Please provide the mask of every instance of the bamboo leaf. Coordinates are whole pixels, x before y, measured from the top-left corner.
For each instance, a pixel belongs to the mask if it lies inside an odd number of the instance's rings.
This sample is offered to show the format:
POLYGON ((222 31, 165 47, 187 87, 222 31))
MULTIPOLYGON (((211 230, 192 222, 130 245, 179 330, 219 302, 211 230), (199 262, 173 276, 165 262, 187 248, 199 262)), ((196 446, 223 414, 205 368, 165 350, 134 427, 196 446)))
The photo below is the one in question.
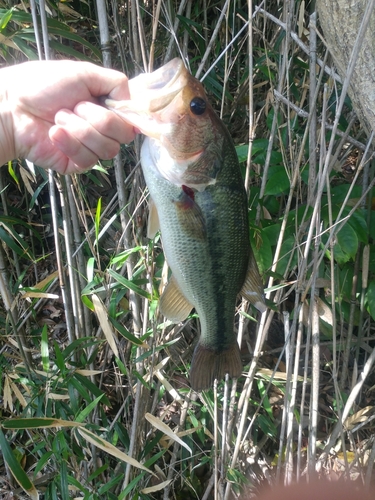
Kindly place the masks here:
POLYGON ((95 216, 95 244, 98 245, 99 241, 100 224, 102 199, 101 196, 98 200, 97 205, 95 216))
POLYGON ((13 476, 21 487, 33 500, 39 500, 39 495, 34 485, 29 478, 15 457, 12 450, 1 429, 0 430, 0 445, 3 457, 9 468, 13 476))
POLYGON ((124 337, 132 343, 136 345, 141 346, 148 349, 150 348, 148 344, 143 341, 129 332, 125 327, 118 322, 118 321, 111 317, 109 317, 109 320, 118 332, 124 337))
POLYGON ((107 311, 106 311, 102 302, 99 297, 95 294, 93 294, 92 297, 93 304, 101 327, 108 343, 113 352, 116 357, 119 357, 119 355, 115 337, 113 330, 108 319, 107 311))
POLYGON ((46 323, 43 327, 41 337, 41 353, 43 370, 47 373, 49 372, 49 363, 50 365, 49 358, 48 333, 47 327, 46 323))
POLYGON ((168 426, 158 418, 149 413, 146 413, 145 416, 146 420, 147 420, 156 428, 161 431, 173 440, 177 442, 186 449, 192 454, 192 450, 191 449, 183 440, 178 437, 176 433, 171 430, 169 426, 168 426))
POLYGON ((0 33, 5 29, 8 23, 11 19, 13 12, 14 8, 10 9, 0 16, 0 33))
POLYGON ((142 465, 141 463, 117 449, 117 448, 107 441, 99 437, 92 432, 85 428, 80 427, 78 430, 82 437, 95 446, 99 448, 113 456, 137 468, 148 472, 154 475, 152 471, 142 465))
POLYGON ((141 490, 141 493, 146 494, 151 493, 162 490, 163 489, 170 484, 172 480, 166 480, 166 481, 150 487, 147 487, 141 490))
POLYGON ((104 395, 104 394, 100 396, 99 396, 87 406, 75 417, 75 421, 77 422, 81 422, 81 424, 90 413, 98 404, 104 395))
POLYGON ((66 427, 77 427, 82 424, 76 422, 53 418, 40 418, 36 417, 34 418, 13 418, 2 422, 1 426, 5 429, 15 429, 19 430, 26 429, 43 428, 66 427))
POLYGON ((117 282, 121 284, 127 288, 130 289, 142 297, 147 299, 150 300, 151 298, 149 293, 141 288, 132 281, 127 279, 111 269, 109 269, 108 272, 110 276, 114 278, 117 282))

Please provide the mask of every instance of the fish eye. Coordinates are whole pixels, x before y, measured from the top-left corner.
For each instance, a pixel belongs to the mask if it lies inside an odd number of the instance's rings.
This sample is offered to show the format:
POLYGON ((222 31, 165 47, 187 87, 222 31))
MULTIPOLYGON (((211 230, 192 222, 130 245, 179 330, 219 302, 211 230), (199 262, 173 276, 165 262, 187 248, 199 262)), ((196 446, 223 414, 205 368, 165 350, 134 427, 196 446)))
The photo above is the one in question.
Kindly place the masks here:
POLYGON ((206 104, 205 100, 199 97, 194 97, 190 103, 190 108, 191 112, 195 115, 201 115, 205 112, 206 108, 206 104))

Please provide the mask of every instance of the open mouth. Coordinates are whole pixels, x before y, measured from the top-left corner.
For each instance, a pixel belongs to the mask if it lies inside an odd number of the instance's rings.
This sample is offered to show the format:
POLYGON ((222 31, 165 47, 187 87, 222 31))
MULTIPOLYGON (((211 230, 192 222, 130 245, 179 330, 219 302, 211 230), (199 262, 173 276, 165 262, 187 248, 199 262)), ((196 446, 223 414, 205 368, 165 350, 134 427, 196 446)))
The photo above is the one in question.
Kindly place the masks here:
POLYGON ((173 59, 172 61, 152 73, 143 73, 128 81, 131 99, 126 101, 117 101, 110 99, 105 99, 105 105, 110 109, 120 114, 126 119, 127 113, 131 112, 139 114, 154 113, 163 109, 170 104, 175 97, 183 89, 186 84, 186 77, 187 71, 182 61, 178 59, 173 59))

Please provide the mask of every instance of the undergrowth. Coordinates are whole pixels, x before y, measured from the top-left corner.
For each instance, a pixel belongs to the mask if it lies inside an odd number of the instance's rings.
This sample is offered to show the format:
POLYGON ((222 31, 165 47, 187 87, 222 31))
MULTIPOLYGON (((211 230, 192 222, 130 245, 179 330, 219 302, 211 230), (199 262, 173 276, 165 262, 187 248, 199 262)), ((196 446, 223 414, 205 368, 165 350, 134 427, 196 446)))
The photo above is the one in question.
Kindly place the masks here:
MULTIPOLYGON (((294 480, 309 475, 361 478, 368 487, 373 481, 374 444, 373 426, 375 283, 375 236, 372 147, 353 114, 349 98, 341 94, 341 82, 314 27, 310 2, 271 2, 254 5, 250 23, 247 2, 165 2, 110 3, 108 10, 112 66, 132 76, 177 56, 184 58, 192 74, 202 78, 212 104, 228 127, 235 142, 249 197, 249 217, 252 245, 263 277, 269 308, 261 317, 245 303, 239 303, 235 322, 245 368, 237 381, 221 381, 211 390, 197 394, 189 389, 188 370, 200 326, 194 313, 183 324, 173 325, 158 314, 159 289, 167 273, 159 234, 153 241, 146 238, 147 192, 138 163, 140 140, 124 148, 113 169, 108 161, 86 174, 64 178, 56 175, 52 184, 38 165, 33 172, 22 159, 1 168, 0 279, 2 301, 0 318, 1 420, 1 498, 27 494, 33 498, 56 499, 169 499, 249 498, 265 484, 294 480), (334 121, 342 100, 344 104, 335 129, 334 121), (54 207, 51 192, 59 199, 54 207)), ((96 19, 93 2, 50 3, 46 6, 50 47, 56 59, 69 57, 99 62, 103 19, 96 19)), ((0 54, 3 66, 38 57, 31 9, 0 0, 0 54)))

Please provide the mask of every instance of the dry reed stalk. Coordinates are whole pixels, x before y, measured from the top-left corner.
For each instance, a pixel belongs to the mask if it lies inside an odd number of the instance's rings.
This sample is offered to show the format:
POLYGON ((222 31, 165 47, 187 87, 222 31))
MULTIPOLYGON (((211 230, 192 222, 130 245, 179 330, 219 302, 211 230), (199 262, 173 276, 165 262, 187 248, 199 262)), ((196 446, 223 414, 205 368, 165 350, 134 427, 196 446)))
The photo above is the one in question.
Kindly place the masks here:
MULTIPOLYGON (((344 133, 338 129, 347 88, 366 25, 362 25, 343 86, 333 125, 329 124, 327 108, 330 95, 327 84, 322 98, 322 82, 326 73, 336 82, 342 81, 327 64, 327 52, 323 61, 317 57, 316 14, 310 14, 309 46, 302 42, 300 20, 296 14, 293 1, 284 2, 282 20, 266 10, 263 2, 252 10, 252 1, 248 0, 249 19, 230 22, 229 15, 235 4, 227 0, 217 14, 217 23, 209 38, 204 28, 204 53, 196 74, 201 76, 205 67, 209 67, 203 80, 224 56, 220 107, 222 115, 226 108, 226 90, 230 91, 231 79, 241 78, 241 71, 234 77, 238 55, 232 48, 247 29, 248 102, 246 131, 249 141, 245 183, 247 190, 252 182, 252 146, 257 133, 268 134, 268 145, 259 200, 264 201, 272 152, 282 146, 283 164, 291 182, 283 200, 283 212, 271 269, 275 273, 282 254, 289 216, 301 199, 301 169, 308 148, 309 180, 304 196, 314 212, 310 215, 307 207, 300 226, 295 227, 295 240, 283 278, 286 284, 294 274, 294 284, 288 288, 281 286, 274 290, 274 273, 269 277, 267 297, 280 306, 290 296, 293 301, 293 317, 284 312, 284 347, 257 408, 253 409, 256 380, 265 340, 275 315, 272 309, 261 316, 253 356, 244 385, 225 382, 223 396, 216 384, 212 403, 208 394, 201 394, 201 401, 213 421, 213 462, 202 498, 209 498, 213 488, 215 497, 228 499, 234 494, 232 484, 226 479, 228 469, 245 470, 248 453, 244 446, 250 441, 264 402, 274 383, 274 375, 285 351, 286 355, 286 378, 275 480, 287 483, 308 473, 311 478, 329 456, 340 436, 345 450, 346 421, 375 363, 375 351, 367 343, 371 334, 368 322, 368 337, 354 336, 354 302, 357 287, 352 286, 352 307, 341 367, 337 361, 342 352, 336 338, 340 326, 334 303, 338 293, 334 255, 335 237, 358 207, 363 207, 374 184, 373 177, 369 172, 363 175, 362 196, 353 206, 349 205, 353 188, 369 162, 370 139, 366 145, 350 135, 355 121, 352 117, 344 133), (361 348, 369 356, 362 371, 353 370, 353 383, 343 412, 338 404, 338 421, 327 440, 324 452, 318 458, 318 436, 319 392, 322 373, 320 352, 319 277, 327 249, 331 252, 330 277, 333 347, 331 372, 334 396, 338 402, 349 375, 349 353, 355 341, 357 365, 361 348), (262 18, 285 32, 281 59, 275 71, 279 80, 274 85, 270 80, 269 86, 276 100, 273 104, 274 115, 270 132, 258 131, 259 122, 256 118, 253 53, 256 49, 257 23, 262 18), (329 175, 346 141, 366 151, 339 212, 335 217, 329 175), (293 100, 289 71, 297 46, 308 55, 310 79, 308 113, 304 110, 306 89, 297 105, 293 100), (301 139, 294 141, 291 123, 297 116, 303 118, 305 130, 301 139), (322 232, 321 207, 323 192, 327 195, 329 228, 322 232), (288 146, 283 145, 277 115, 284 112, 283 126, 287 127, 288 146), (300 373, 300 356, 305 348, 302 384, 300 373), (332 128, 332 137, 327 147, 325 143, 326 131, 332 128), (308 456, 303 451, 303 435, 308 438, 308 456), (298 433, 298 448, 296 453, 293 446, 298 433), (217 417, 223 408, 222 426, 217 417), (306 431, 306 414, 310 415, 310 422, 306 431), (299 423, 294 416, 298 410, 300 415, 299 423), (225 40, 224 45, 218 48, 219 40, 225 40), (316 156, 320 146, 319 164, 316 156)), ((112 3, 121 64, 137 72, 140 67, 151 71, 156 58, 168 60, 174 51, 189 59, 192 53, 188 30, 181 34, 181 16, 194 22, 194 4, 189 0, 180 3, 177 13, 173 3, 160 0, 153 3, 152 20, 142 13, 148 7, 138 0, 127 7, 128 23, 131 27, 129 57, 120 38, 122 32, 116 4, 112 3), (165 35, 162 24, 169 26, 164 48, 160 49, 157 38, 165 35), (147 39, 151 32, 150 56, 147 53, 147 39)), ((152 394, 138 378, 135 387, 132 370, 148 375, 150 384, 161 357, 157 349, 164 341, 157 330, 161 319, 149 320, 149 303, 130 290, 129 298, 132 314, 132 333, 139 338, 146 335, 151 326, 153 337, 149 339, 152 355, 133 364, 124 358, 130 377, 116 388, 116 395, 122 394, 121 385, 128 385, 129 390, 109 426, 111 431, 117 420, 123 417, 128 404, 132 407, 126 427, 130 437, 129 456, 138 457, 150 434, 143 418, 146 411, 157 412, 161 382, 154 383, 152 394)), ((61 281, 65 310, 75 310, 74 319, 69 315, 68 327, 71 337, 91 335, 91 316, 80 302, 80 292, 85 284, 86 264, 79 228, 83 224, 90 247, 100 266, 101 255, 91 240, 93 230, 83 214, 85 207, 74 179, 67 179, 67 188, 61 190, 62 205, 68 209, 63 215, 68 268, 78 269, 81 277, 70 276, 70 288, 73 293, 71 308, 66 295, 65 281, 61 281)), ((118 248, 132 249, 138 242, 139 234, 133 223, 143 202, 143 182, 138 169, 126 180, 122 159, 119 155, 115 161, 117 196, 122 234, 118 248)), ((369 247, 365 246, 356 256, 356 271, 362 267, 361 314, 360 326, 365 323, 365 298, 369 268, 369 247)), ((164 462, 170 481, 164 491, 164 498, 170 498, 179 478, 180 445, 175 441, 170 463, 164 462)), ((191 404, 189 392, 179 409, 179 429, 186 425, 191 404)), ((150 255, 142 255, 148 282, 147 289, 151 294, 153 286, 153 263, 150 255)), ((262 465, 264 447, 271 439, 265 434, 256 444, 252 458, 262 465)), ((102 44, 108 48, 107 14, 103 3, 99 20, 104 26, 102 44)), ((132 255, 121 270, 130 280, 134 275, 136 262, 132 255)), ((128 463, 121 489, 126 488, 138 471, 128 463)), ((240 341, 246 333, 247 322, 240 316, 238 337, 240 341)), ((370 484, 373 466, 370 459, 366 474, 366 485, 370 484)), ((266 465, 261 471, 268 481, 274 481, 266 465)), ((174 368, 167 363, 164 368, 166 381, 174 368)), ((268 49, 265 22, 263 32, 265 53, 268 49)), ((375 445, 369 441, 370 457, 375 457, 375 445)), ((65 277, 65 268, 59 257, 60 276, 65 277)), ((110 66, 109 51, 104 49, 105 64, 110 66)), ((204 27, 208 24, 206 8, 202 13, 204 27)), ((101 219, 113 209, 114 203, 107 206, 101 219)), ((105 366, 109 364, 107 346, 103 357, 105 366)), ((146 350, 139 346, 136 357, 141 358, 146 350)), ((54 226, 57 246, 59 242, 57 220, 54 226)), ((99 424, 97 412, 89 418, 99 424)), ((91 464, 86 467, 86 478, 90 473, 91 464)), ((93 448, 93 456, 99 458, 99 452, 93 448)), ((241 309, 246 313, 247 305, 243 302, 241 309)), ((172 394, 178 394, 171 381, 172 394)), ((104 373, 98 382, 100 387, 104 380, 104 373)), ((139 142, 134 148, 139 156, 139 142)), ((259 209, 257 221, 263 220, 259 209)), ((367 199, 369 210, 372 201, 367 199)), ((54 181, 49 184, 54 191, 54 181)))

